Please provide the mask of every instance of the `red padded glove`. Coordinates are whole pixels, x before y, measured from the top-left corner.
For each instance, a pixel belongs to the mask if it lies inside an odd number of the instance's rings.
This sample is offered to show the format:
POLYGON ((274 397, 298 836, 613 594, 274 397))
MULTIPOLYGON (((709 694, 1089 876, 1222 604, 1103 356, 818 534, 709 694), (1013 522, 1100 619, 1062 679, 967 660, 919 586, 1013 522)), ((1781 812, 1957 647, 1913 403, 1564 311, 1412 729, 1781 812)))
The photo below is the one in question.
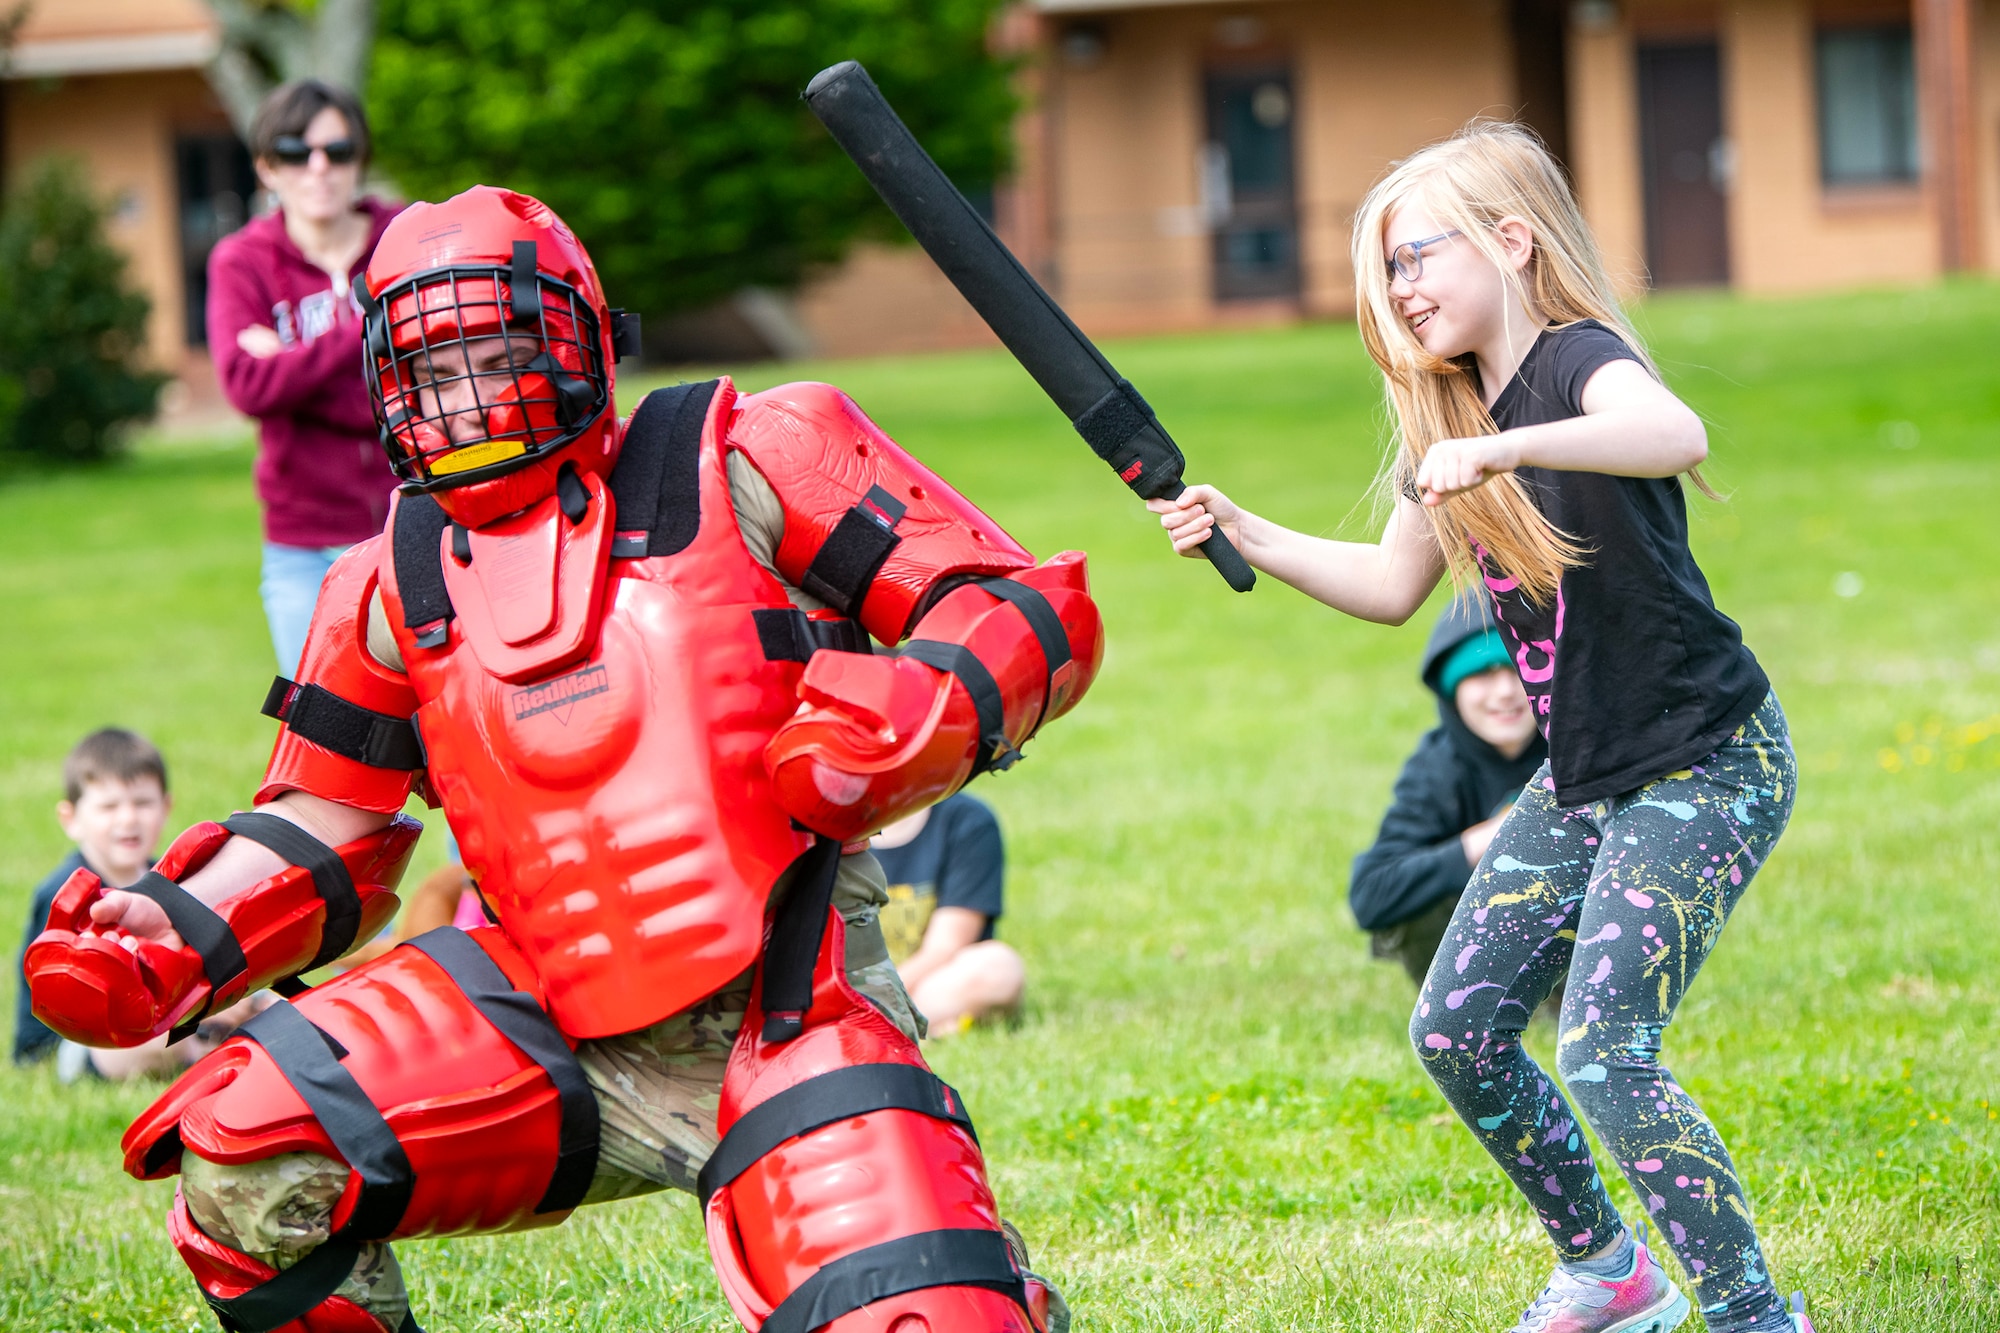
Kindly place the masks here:
MULTIPOLYGON (((36 1017, 65 1038, 95 1046, 131 1047, 233 1004, 244 995, 326 962, 322 945, 338 945, 336 954, 373 935, 392 917, 399 902, 394 893, 421 831, 418 822, 400 815, 382 830, 334 849, 326 848, 294 825, 286 826, 322 852, 320 874, 295 863, 205 909, 177 886, 179 880, 201 869, 233 834, 214 821, 197 824, 178 837, 148 876, 127 889, 162 903, 184 940, 178 948, 92 921, 89 908, 109 891, 94 872, 80 868, 66 881, 53 902, 47 927, 28 948, 23 965, 36 1017), (351 886, 352 900, 340 901, 339 886, 328 886, 342 939, 324 939, 329 904, 318 879, 340 880, 336 859, 351 886)), ((281 823, 275 816, 236 816, 231 822, 258 829, 257 819, 281 823)))

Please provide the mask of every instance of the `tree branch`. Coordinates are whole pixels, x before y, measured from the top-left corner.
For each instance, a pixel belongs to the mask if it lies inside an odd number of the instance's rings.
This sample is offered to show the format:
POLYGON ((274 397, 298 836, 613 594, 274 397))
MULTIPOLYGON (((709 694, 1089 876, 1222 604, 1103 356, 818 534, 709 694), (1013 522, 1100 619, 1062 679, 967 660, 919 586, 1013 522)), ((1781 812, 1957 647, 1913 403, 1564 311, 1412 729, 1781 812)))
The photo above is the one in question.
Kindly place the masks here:
MULTIPOLYGON (((317 25, 282 0, 204 0, 221 26, 221 49, 205 70, 209 81, 240 135, 247 139, 256 107, 276 84, 310 74, 317 25)), ((341 6, 322 3, 321 12, 341 6)), ((373 0, 362 0, 372 9, 373 0)))
POLYGON ((308 68, 311 74, 328 82, 360 93, 365 82, 375 28, 376 0, 320 0, 313 25, 308 68))

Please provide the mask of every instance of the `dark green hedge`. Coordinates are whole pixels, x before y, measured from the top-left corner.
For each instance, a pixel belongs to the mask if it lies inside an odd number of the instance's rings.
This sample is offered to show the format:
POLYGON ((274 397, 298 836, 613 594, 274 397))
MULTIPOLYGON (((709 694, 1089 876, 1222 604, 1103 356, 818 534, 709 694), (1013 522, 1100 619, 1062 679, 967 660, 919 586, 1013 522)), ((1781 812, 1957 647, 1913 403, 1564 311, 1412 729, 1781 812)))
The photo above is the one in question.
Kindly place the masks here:
POLYGON ((93 462, 117 450, 125 425, 152 416, 159 391, 169 377, 142 365, 149 300, 127 282, 125 256, 105 237, 105 212, 90 193, 77 164, 53 159, 38 166, 0 208, 0 452, 64 462, 93 462))

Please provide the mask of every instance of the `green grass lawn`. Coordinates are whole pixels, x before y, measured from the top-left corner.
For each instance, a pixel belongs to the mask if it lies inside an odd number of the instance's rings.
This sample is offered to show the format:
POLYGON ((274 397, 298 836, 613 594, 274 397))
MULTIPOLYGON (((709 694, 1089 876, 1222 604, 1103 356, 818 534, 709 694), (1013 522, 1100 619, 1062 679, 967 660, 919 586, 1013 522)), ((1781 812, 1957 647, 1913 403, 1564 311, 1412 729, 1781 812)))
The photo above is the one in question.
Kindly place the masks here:
MULTIPOLYGON (((1497 1330, 1509 1326, 1552 1262, 1527 1210, 1429 1085, 1405 1043, 1410 988, 1399 970, 1371 963, 1343 904, 1347 862, 1371 837, 1399 761, 1434 714, 1414 675, 1427 617, 1395 632, 1346 620, 1271 581, 1236 597, 1202 564, 1171 559, 1156 526, 998 353, 792 368, 831 379, 1038 552, 1087 548, 1111 646, 1093 695, 1009 773, 980 783, 1010 834, 1008 937, 1031 963, 1030 1010, 1018 1030, 979 1032, 931 1052, 978 1117, 999 1193, 1089 1330, 1497 1330)), ((2000 668, 1999 286, 1970 285, 1766 304, 1707 297, 1653 301, 1641 314, 1671 381, 1711 421, 1712 477, 1731 497, 1696 514, 1696 553, 1785 700, 1803 766, 1792 829, 1684 1005, 1665 1057, 1722 1126, 1753 1196, 1780 1287, 1808 1289, 1822 1331, 2000 1329, 2000 1120, 2000 668)), ((145 445, 129 463, 89 474, 18 478, 0 490, 0 926, 17 931, 29 887, 65 852, 51 814, 61 754, 87 728, 112 721, 151 733, 172 763, 179 824, 236 808, 255 785, 273 730, 256 712, 272 668, 256 594, 257 532, 246 440, 145 445)), ((135 1185, 118 1171, 117 1134, 154 1089, 59 1086, 43 1069, 0 1076, 0 1328, 179 1329, 211 1326, 161 1231, 171 1187, 135 1185)), ((1377 389, 1350 325, 1127 342, 1111 350, 1193 455, 1192 475, 1308 532, 1356 531, 1383 429, 1377 389)), ((692 1201, 662 1196, 585 1213, 554 1232, 403 1246, 422 1317, 433 1330, 732 1328, 707 1266, 692 1201)))

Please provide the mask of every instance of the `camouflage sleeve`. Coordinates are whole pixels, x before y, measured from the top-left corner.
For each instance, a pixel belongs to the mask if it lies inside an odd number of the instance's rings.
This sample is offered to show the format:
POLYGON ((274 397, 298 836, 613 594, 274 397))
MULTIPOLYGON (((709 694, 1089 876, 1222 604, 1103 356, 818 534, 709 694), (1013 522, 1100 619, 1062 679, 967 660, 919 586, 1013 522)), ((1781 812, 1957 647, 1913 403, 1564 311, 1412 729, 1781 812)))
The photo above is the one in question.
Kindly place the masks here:
POLYGON ((776 564, 776 553, 783 539, 785 526, 783 506, 770 484, 746 455, 732 450, 727 457, 728 478, 732 503, 743 540, 754 559, 783 584, 788 597, 798 609, 808 612, 827 609, 825 603, 796 588, 779 573, 776 564))

